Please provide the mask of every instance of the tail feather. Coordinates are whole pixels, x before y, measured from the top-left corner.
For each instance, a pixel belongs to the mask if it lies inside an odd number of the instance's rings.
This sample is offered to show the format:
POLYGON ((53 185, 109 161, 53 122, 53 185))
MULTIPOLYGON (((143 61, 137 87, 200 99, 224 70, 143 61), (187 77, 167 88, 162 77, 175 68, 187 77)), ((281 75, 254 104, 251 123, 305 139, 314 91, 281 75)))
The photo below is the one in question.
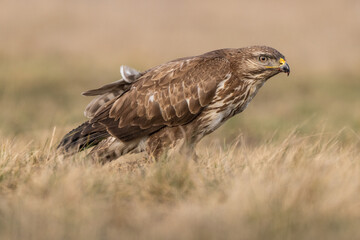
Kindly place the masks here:
POLYGON ((59 144, 57 148, 68 154, 73 154, 94 146, 106 138, 110 136, 104 127, 93 127, 92 124, 87 121, 71 131, 65 135, 59 144))

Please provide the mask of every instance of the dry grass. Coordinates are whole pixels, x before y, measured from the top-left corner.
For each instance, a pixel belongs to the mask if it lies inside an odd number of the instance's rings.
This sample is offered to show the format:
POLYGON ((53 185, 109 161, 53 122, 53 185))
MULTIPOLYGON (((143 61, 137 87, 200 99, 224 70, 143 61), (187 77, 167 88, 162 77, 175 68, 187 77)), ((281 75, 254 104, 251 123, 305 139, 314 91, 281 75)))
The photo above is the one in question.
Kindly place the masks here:
POLYGON ((330 136, 322 132, 316 136, 303 137, 291 134, 281 142, 273 141, 254 147, 247 146, 246 141, 242 140, 225 149, 215 144, 207 147, 203 144, 199 146, 200 159, 198 163, 180 156, 174 156, 155 162, 150 162, 138 155, 103 165, 91 162, 82 156, 66 159, 56 156, 49 142, 44 144, 25 144, 20 141, 2 141, 0 151, 0 239, 225 239, 356 239, 360 237, 360 231, 358 227, 360 223, 360 150, 360 138, 350 131, 345 130, 336 136, 330 136), (342 135, 346 135, 353 140, 353 144, 342 145, 338 139, 342 135))

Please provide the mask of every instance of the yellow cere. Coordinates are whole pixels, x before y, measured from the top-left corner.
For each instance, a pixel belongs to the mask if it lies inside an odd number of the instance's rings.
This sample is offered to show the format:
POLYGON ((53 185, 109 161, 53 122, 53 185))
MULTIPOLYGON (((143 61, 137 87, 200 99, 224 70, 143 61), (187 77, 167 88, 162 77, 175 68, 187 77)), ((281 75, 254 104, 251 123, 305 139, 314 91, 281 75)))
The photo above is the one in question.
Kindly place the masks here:
POLYGON ((280 66, 286 63, 286 61, 282 58, 281 57, 279 61, 280 65, 280 66))
POLYGON ((277 66, 266 66, 266 68, 277 68, 285 64, 287 62, 282 58, 280 58, 279 63, 281 65, 277 66))

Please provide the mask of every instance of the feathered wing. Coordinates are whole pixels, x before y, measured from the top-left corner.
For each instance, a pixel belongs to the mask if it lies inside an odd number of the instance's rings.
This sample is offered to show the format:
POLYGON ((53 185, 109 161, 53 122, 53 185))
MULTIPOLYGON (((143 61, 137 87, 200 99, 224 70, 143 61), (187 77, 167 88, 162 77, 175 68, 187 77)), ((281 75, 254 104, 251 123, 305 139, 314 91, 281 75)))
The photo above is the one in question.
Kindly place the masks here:
MULTIPOLYGON (((84 112, 84 115, 89 118, 94 118, 96 111, 104 105, 107 104, 120 96, 130 89, 131 85, 138 80, 141 75, 138 71, 129 67, 125 66, 121 66, 120 71, 122 78, 112 83, 108 84, 96 89, 89 90, 81 94, 88 96, 98 96, 91 101, 87 106, 84 112)), ((105 127, 101 125, 91 123, 87 121, 71 131, 67 134, 63 138, 58 147, 69 153, 73 153, 98 144, 100 142, 110 136, 105 127)))
POLYGON ((114 98, 119 97, 125 92, 129 90, 132 84, 138 80, 141 75, 141 73, 136 70, 126 66, 121 66, 120 71, 122 78, 121 79, 109 84, 107 84, 99 88, 86 91, 81 94, 87 96, 98 96, 91 101, 87 106, 84 112, 84 115, 89 118, 93 118, 97 110, 106 103, 114 98))
POLYGON ((166 126, 172 127, 186 124, 191 121, 210 103, 213 98, 219 83, 226 78, 231 71, 229 62, 225 58, 215 57, 204 57, 200 56, 191 58, 176 60, 159 66, 149 70, 136 81, 127 92, 105 104, 97 110, 90 122, 99 126, 99 131, 103 126, 113 136, 125 142, 128 142, 151 134, 166 126))

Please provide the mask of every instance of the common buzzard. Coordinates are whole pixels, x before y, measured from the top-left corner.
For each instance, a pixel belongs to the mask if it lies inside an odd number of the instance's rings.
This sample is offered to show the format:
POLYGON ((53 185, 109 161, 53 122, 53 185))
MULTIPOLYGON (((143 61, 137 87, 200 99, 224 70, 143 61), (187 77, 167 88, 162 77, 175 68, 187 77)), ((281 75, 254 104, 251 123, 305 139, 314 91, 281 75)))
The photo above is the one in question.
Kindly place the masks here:
POLYGON ((216 129, 231 117, 243 111, 259 90, 268 79, 281 72, 290 73, 290 68, 282 54, 273 48, 262 46, 254 46, 238 49, 222 49, 209 52, 202 55, 177 59, 152 68, 143 72, 139 72, 126 66, 121 66, 120 71, 122 79, 95 89, 84 92, 84 96, 97 96, 86 108, 84 114, 90 119, 64 136, 58 147, 67 154, 72 154, 90 147, 94 147, 91 152, 93 156, 103 161, 113 160, 127 153, 133 153, 145 151, 151 156, 157 157, 167 149, 184 146, 191 151, 199 140, 216 129))

